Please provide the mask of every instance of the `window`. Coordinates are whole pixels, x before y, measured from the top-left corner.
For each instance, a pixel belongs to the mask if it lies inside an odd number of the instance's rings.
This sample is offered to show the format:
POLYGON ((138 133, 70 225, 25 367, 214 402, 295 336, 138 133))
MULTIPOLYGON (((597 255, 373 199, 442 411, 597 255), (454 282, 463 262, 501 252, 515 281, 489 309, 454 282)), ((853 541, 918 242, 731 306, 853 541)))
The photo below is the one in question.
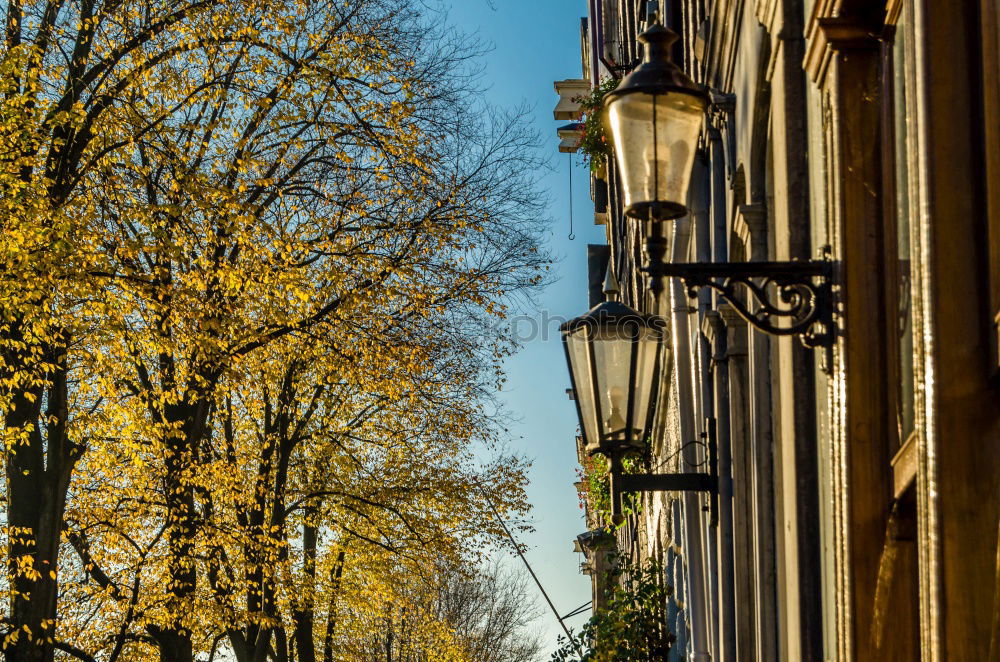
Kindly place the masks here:
POLYGON ((914 352, 912 258, 911 221, 913 210, 910 180, 912 151, 911 146, 913 112, 907 107, 911 88, 908 82, 908 66, 910 49, 904 15, 893 29, 889 27, 883 58, 884 139, 885 235, 887 322, 888 347, 890 354, 890 392, 893 396, 893 419, 890 429, 895 431, 889 447, 893 454, 900 452, 914 434, 915 418, 915 375, 914 352))
POLYGON ((884 293, 886 306, 885 327, 887 359, 887 384, 891 407, 887 440, 895 498, 887 520, 884 544, 880 560, 870 624, 870 634, 881 659, 919 659, 919 576, 915 541, 917 513, 915 484, 916 470, 914 320, 915 283, 912 276, 915 256, 914 225, 916 187, 911 185, 912 165, 916 153, 913 102, 913 51, 904 1, 888 2, 882 57, 882 129, 884 225, 883 244, 885 267, 884 293))
MULTIPOLYGON (((996 182, 1000 174, 1000 51, 1000 5, 989 0, 982 0, 981 9, 983 93, 984 142, 986 171, 985 182, 996 182)), ((990 280, 990 312, 994 322, 994 337, 993 371, 1000 369, 1000 187, 986 185, 988 228, 987 237, 990 280)))

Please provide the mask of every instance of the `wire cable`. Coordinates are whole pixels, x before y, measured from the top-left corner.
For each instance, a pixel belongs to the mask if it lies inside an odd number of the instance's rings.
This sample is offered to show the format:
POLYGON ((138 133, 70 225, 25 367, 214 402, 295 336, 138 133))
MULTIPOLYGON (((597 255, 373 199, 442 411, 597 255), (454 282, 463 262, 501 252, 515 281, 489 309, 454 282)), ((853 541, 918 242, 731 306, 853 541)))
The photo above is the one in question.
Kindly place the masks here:
MULTIPOLYGON (((683 443, 675 452, 663 458, 659 458, 655 466, 651 467, 651 470, 656 471, 666 468, 666 464, 691 446, 702 446, 707 450, 708 446, 706 442, 702 440, 694 440, 683 443)), ((694 468, 698 468, 704 466, 708 461, 706 458, 696 462, 691 462, 682 457, 682 462, 688 466, 694 468)))
POLYGON ((572 157, 572 153, 568 153, 568 160, 569 184, 569 230, 568 239, 572 241, 575 239, 575 235, 573 227, 573 202, 572 157))
POLYGON ((487 504, 505 533, 533 579, 565 633, 569 641, 572 642, 577 649, 577 653, 582 656, 583 653, 564 621, 560 616, 553 603, 534 571, 532 567, 522 552, 519 546, 485 490, 480 485, 480 490, 484 497, 487 504))
POLYGON ((591 607, 593 601, 587 601, 587 602, 570 612, 563 616, 562 615, 562 619, 570 618, 585 612, 585 611, 591 607))

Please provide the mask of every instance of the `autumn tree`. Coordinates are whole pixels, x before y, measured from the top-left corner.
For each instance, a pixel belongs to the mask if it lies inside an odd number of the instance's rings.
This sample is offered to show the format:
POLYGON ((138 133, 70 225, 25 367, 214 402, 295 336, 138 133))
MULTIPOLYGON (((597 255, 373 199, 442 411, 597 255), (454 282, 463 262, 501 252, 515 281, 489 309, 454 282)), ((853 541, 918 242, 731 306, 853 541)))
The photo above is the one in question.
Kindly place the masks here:
MULTIPOLYGON (((338 382, 318 378, 331 363, 325 347, 293 346, 289 369, 273 383, 254 379, 233 390, 212 420, 213 440, 206 445, 203 472, 198 481, 202 531, 196 551, 208 580, 197 601, 196 647, 209 647, 216 639, 239 660, 269 659, 272 645, 278 659, 288 659, 288 649, 296 649, 296 659, 344 659, 343 636, 353 637, 352 622, 342 615, 403 598, 396 590, 408 573, 417 576, 445 558, 456 565, 477 557, 485 544, 499 533, 479 491, 483 490, 506 511, 524 510, 522 463, 502 455, 485 467, 472 442, 488 445, 497 431, 475 394, 475 364, 455 356, 438 357, 435 372, 419 371, 404 377, 384 364, 385 384, 354 370, 372 371, 352 361, 337 372, 338 382), (393 398, 385 395, 391 380, 393 398)), ((111 460, 129 491, 108 491, 101 471, 79 512, 70 512, 71 529, 91 570, 92 582, 83 577, 64 601, 88 607, 63 630, 76 647, 88 650, 122 650, 126 658, 149 656, 143 624, 163 600, 162 578, 165 555, 157 511, 163 497, 159 482, 143 483, 151 468, 121 454, 111 460)))
MULTIPOLYGON (((469 399, 472 389, 461 382, 474 382, 476 366, 452 359, 453 366, 444 365, 418 382, 409 376, 407 386, 393 400, 378 394, 338 391, 337 404, 353 414, 336 413, 293 458, 290 469, 299 484, 290 486, 283 517, 274 519, 284 536, 270 541, 275 559, 253 574, 255 591, 244 591, 244 595, 274 595, 268 609, 278 652, 294 645, 298 659, 353 659, 352 642, 362 635, 360 613, 369 613, 376 604, 393 611, 410 598, 399 589, 417 583, 445 560, 455 567, 467 565, 480 557, 486 546, 500 534, 491 512, 485 507, 483 492, 508 510, 520 511, 524 506, 522 462, 502 456, 486 466, 475 456, 472 441, 496 433, 494 424, 476 407, 484 404, 483 398, 469 399)), ((444 646, 439 636, 447 624, 429 612, 418 622, 410 619, 412 630, 437 641, 440 651, 461 649, 444 646)), ((231 638, 234 650, 245 646, 243 636, 231 638)), ((261 630, 251 627, 242 629, 260 639, 261 630)))
MULTIPOLYGON (((189 660, 224 637, 248 659, 265 659, 284 636, 284 613, 291 609, 297 646, 306 636, 304 605, 281 601, 281 572, 292 573, 292 537, 338 531, 340 544, 371 538, 351 518, 370 524, 401 506, 389 500, 358 507, 360 493, 303 493, 318 458, 329 468, 338 438, 315 430, 344 430, 347 422, 387 420, 363 415, 371 403, 432 396, 447 406, 447 382, 421 392, 483 327, 475 322, 503 312, 502 298, 536 285, 545 260, 538 252, 538 198, 525 174, 534 167, 520 123, 473 106, 463 66, 472 52, 463 41, 439 29, 418 3, 401 0, 342 3, 302 0, 291 2, 11 4, 8 34, 34 34, 38 88, 13 89, 14 108, 62 104, 60 80, 72 99, 64 113, 31 125, 31 111, 10 124, 11 141, 46 146, 22 150, 58 172, 41 174, 12 159, 10 182, 43 191, 41 208, 15 207, 30 230, 7 247, 4 343, 9 578, 13 613, 6 638, 15 659, 50 659, 54 645, 77 656, 100 653, 113 659, 155 649, 161 660, 189 660), (66 495, 72 483, 66 537, 80 563, 56 627, 56 556, 66 495), (31 516, 31 490, 52 492, 56 507, 31 516), (354 389, 346 411, 330 405, 339 388, 354 389), (16 288, 18 274, 37 275, 38 287, 16 288), (240 586, 240 603, 227 602, 227 587, 240 586)), ((475 417, 452 416, 451 425, 430 435, 413 419, 393 420, 389 440, 451 440, 433 456, 441 459, 475 441, 475 417)), ((446 473, 427 483, 411 442, 390 465, 431 490, 444 491, 446 473)), ((508 486, 503 506, 520 508, 516 462, 495 475, 508 486)), ((494 360, 468 367, 479 374, 505 351, 506 339, 491 335, 482 345, 494 360)), ((438 525, 438 539, 453 544, 458 531, 438 525)), ((475 507, 475 492, 466 490, 453 504, 475 507)), ((15 62, 20 38, 9 38, 7 62, 15 62)), ((410 498, 414 512, 428 502, 410 498)), ((411 527, 397 512, 395 526, 411 527)))
POLYGON ((534 629, 537 620, 543 613, 537 599, 537 589, 528 583, 525 575, 516 573, 495 560, 469 569, 441 566, 434 578, 434 592, 431 603, 440 620, 448 623, 454 635, 461 643, 467 658, 484 662, 535 662, 543 648, 540 633, 534 629))
POLYGON ((534 619, 541 615, 537 603, 522 576, 515 575, 496 562, 460 567, 440 562, 424 570, 423 576, 407 573, 397 588, 406 598, 390 603, 380 604, 373 609, 346 613, 343 617, 351 622, 351 638, 344 643, 349 654, 343 658, 364 662, 424 662, 428 660, 448 659, 449 651, 453 659, 489 662, 534 662, 543 648, 540 637, 532 628, 534 619))
MULTIPOLYGON (((0 408, 3 420, 6 574, 9 610, 1 635, 10 660, 52 659, 61 519, 71 475, 86 443, 75 433, 70 372, 89 369, 74 352, 91 328, 87 320, 93 292, 91 276, 103 270, 103 240, 94 196, 80 183, 120 146, 157 127, 159 116, 127 135, 110 119, 159 66, 182 53, 206 52, 223 40, 236 3, 210 0, 166 2, 33 1, 9 0, 6 9, 4 39, 0 58, 3 86, 0 108, 0 192, 4 201, 0 230, 3 270, 0 276, 0 408)), ((170 95, 182 106, 184 97, 180 92, 170 95)), ((87 414, 93 401, 78 410, 87 414)))

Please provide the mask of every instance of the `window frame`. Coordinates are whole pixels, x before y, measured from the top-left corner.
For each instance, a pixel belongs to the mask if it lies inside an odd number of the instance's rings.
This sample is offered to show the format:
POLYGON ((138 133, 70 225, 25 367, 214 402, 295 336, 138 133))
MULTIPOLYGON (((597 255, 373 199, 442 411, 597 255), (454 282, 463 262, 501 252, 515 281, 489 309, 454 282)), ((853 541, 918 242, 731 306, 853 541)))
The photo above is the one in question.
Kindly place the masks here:
MULTIPOLYGON (((916 397, 916 368, 911 367, 911 427, 905 431, 901 429, 902 390, 901 341, 899 330, 899 283, 902 275, 898 244, 898 201, 901 193, 913 201, 915 188, 913 180, 915 164, 913 131, 907 125, 907 135, 903 138, 907 164, 906 192, 899 192, 897 185, 897 115, 895 87, 896 75, 895 67, 901 62, 904 66, 903 78, 908 91, 906 116, 913 117, 912 101, 914 48, 910 38, 898 39, 898 30, 907 30, 907 24, 899 25, 905 11, 902 0, 887 2, 881 50, 882 134, 882 186, 883 206, 882 251, 884 259, 884 277, 885 327, 887 358, 887 383, 889 398, 886 427, 889 432, 887 443, 893 474, 894 496, 898 499, 904 491, 915 482, 917 466, 916 449, 917 427, 915 419, 916 397), (904 50, 899 57, 898 47, 904 50)), ((910 264, 910 300, 909 311, 911 336, 916 334, 916 321, 913 308, 917 283, 910 264)), ((908 226, 910 254, 915 253, 914 218, 912 204, 907 211, 910 218, 908 226)))

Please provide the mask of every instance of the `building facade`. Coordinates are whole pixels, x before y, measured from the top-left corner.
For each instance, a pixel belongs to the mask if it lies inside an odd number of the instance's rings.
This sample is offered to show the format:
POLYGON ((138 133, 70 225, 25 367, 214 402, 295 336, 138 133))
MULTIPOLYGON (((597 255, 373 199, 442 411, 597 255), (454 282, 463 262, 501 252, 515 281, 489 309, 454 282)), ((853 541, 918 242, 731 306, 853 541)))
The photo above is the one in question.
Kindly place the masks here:
MULTIPOLYGON (((746 322, 732 304, 707 287, 692 299, 678 279, 668 279, 664 294, 652 297, 642 271, 650 225, 623 216, 618 168, 613 158, 595 168, 591 185, 596 222, 605 225, 607 245, 590 247, 591 303, 599 302, 606 271, 616 276, 624 303, 670 321, 670 351, 664 363, 647 468, 678 473, 706 466, 708 438, 717 446, 718 493, 646 492, 618 528, 593 506, 587 510, 590 532, 578 541, 591 569, 606 566, 609 547, 637 560, 657 558, 674 590, 666 624, 676 635, 675 660, 1000 660, 1000 143, 1000 3, 990 0, 591 0, 581 27, 583 77, 558 82, 561 150, 573 151, 580 135, 578 95, 636 67, 643 54, 637 36, 654 17, 680 35, 673 58, 695 81, 711 89, 688 199, 688 216, 664 223, 670 262, 738 262, 823 259, 831 263, 835 340, 830 350, 805 348, 795 337, 766 334, 746 322)), ((594 573, 595 605, 606 588, 606 573, 594 573)))

